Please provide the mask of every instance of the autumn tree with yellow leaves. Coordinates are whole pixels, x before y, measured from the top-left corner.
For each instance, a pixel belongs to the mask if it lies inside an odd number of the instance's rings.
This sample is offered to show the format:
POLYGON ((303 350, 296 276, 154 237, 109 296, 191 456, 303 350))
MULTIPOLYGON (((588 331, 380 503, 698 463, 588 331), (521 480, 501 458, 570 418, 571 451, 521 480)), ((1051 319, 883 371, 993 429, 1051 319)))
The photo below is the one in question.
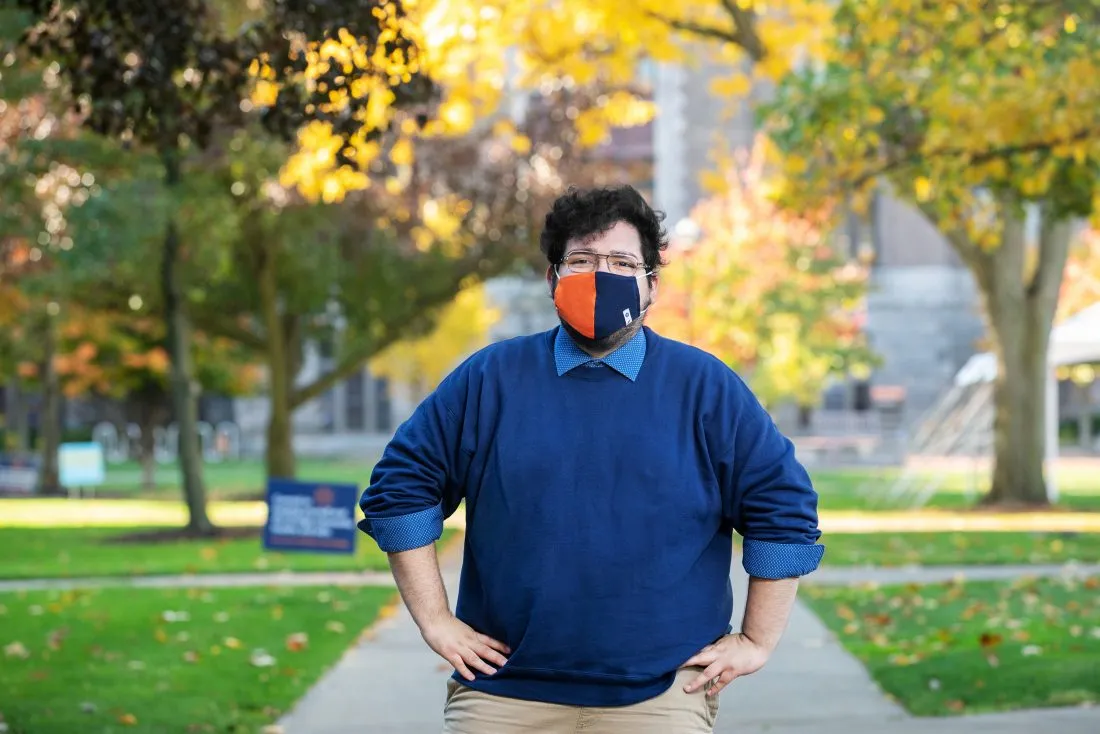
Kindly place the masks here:
POLYGON ((659 300, 649 318, 655 329, 703 348, 743 375, 768 407, 791 401, 806 410, 816 406, 829 380, 870 369, 874 361, 861 329, 860 309, 867 282, 866 268, 837 252, 829 235, 827 211, 795 213, 779 209, 769 197, 770 183, 765 166, 763 145, 758 142, 751 155, 726 171, 723 191, 697 204, 690 217, 699 228, 700 239, 689 248, 672 248, 669 265, 662 271, 659 300))
POLYGON ((973 273, 983 300, 1000 373, 995 386, 995 458, 989 502, 1039 504, 1047 502, 1043 470, 1046 354, 1075 219, 1093 214, 1100 198, 1100 8, 1090 0, 1049 3, 1014 1, 946 0, 934 3, 911 0, 845 0, 838 4, 834 21, 835 39, 823 61, 785 79, 764 118, 767 131, 786 154, 787 201, 796 207, 807 201, 839 201, 850 195, 857 206, 876 188, 914 205, 937 227, 973 273))

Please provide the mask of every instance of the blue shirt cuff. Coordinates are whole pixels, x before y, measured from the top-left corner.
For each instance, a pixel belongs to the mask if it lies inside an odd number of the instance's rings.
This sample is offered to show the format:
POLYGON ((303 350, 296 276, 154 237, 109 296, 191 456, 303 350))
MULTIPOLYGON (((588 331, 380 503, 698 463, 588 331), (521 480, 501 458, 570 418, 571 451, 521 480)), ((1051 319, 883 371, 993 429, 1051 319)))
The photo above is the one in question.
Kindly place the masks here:
POLYGON ((767 579, 776 579, 791 578, 806 575, 817 569, 826 548, 822 545, 790 544, 749 539, 745 539, 743 545, 743 567, 750 576, 767 579))
POLYGON ((383 552, 391 553, 407 551, 428 545, 439 539, 442 535, 444 518, 441 504, 418 512, 393 517, 365 518, 358 523, 358 527, 374 539, 383 552))

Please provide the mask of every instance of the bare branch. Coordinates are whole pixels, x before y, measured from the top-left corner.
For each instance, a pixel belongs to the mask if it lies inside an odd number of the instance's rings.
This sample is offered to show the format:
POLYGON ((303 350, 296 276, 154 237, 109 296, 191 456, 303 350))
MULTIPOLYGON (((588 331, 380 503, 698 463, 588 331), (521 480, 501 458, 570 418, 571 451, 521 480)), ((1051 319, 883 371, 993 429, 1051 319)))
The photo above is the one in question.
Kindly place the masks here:
POLYGON ((708 39, 736 45, 745 51, 752 61, 759 62, 765 58, 767 51, 755 29, 755 16, 753 11, 741 8, 735 0, 721 0, 721 4, 731 20, 732 28, 726 28, 694 21, 667 17, 655 11, 646 11, 647 16, 664 24, 675 30, 708 39))

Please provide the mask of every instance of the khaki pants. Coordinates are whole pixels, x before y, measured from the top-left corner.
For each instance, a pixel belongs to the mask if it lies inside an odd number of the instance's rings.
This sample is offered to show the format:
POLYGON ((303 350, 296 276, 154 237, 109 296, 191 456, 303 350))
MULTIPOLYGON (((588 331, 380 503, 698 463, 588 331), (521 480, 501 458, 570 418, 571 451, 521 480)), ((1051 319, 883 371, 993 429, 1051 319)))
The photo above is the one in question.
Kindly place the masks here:
POLYGON ((711 734, 718 714, 718 697, 705 695, 703 689, 691 694, 684 693, 683 687, 702 671, 701 666, 678 670, 675 681, 667 691, 653 698, 633 705, 614 707, 580 707, 513 699, 478 692, 452 679, 448 679, 443 734, 711 734))

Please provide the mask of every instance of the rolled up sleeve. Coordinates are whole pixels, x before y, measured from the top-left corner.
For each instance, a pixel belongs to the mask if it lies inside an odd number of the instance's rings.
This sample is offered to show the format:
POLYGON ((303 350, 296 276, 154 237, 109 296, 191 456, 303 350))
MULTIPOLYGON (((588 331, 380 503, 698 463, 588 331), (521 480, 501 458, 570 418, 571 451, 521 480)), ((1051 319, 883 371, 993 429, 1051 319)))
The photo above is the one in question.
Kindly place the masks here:
POLYGON ((411 417, 398 428, 372 472, 370 483, 361 496, 360 505, 364 515, 357 526, 375 541, 381 550, 388 553, 401 552, 429 545, 442 536, 444 520, 457 509, 462 500, 463 489, 455 479, 461 459, 461 434, 464 423, 448 405, 442 386, 418 406, 411 417))
POLYGON ((720 462, 726 519, 744 539, 742 565, 750 576, 768 579, 800 577, 816 571, 823 557, 825 546, 818 544, 821 534, 818 523, 818 495, 806 470, 796 459, 793 443, 778 430, 771 417, 750 394, 743 401, 736 424, 735 435, 727 457, 720 462))

